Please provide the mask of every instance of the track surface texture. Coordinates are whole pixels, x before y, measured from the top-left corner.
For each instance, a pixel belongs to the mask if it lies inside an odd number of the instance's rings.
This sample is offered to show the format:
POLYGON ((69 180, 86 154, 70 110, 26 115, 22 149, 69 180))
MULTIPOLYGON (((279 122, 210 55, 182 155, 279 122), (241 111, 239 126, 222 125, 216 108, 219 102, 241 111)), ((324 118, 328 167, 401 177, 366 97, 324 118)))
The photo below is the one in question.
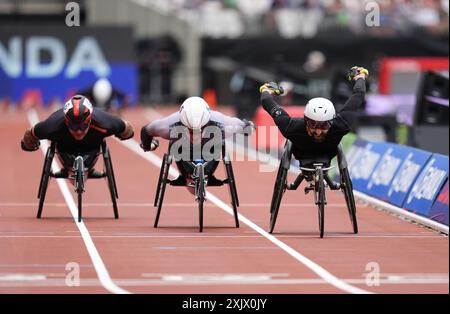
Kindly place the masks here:
MULTIPOLYGON (((208 188, 203 234, 198 232, 198 209, 193 196, 183 187, 168 187, 158 228, 152 228, 156 212, 153 203, 161 159, 168 146, 163 140, 155 153, 141 153, 138 146, 140 128, 150 121, 171 112, 176 108, 131 109, 122 115, 135 126, 136 136, 133 141, 121 142, 108 138, 118 187, 120 220, 114 220, 110 197, 105 180, 88 181, 84 198, 84 218, 81 224, 75 221, 70 209, 76 199, 70 181, 50 179, 42 220, 35 219, 38 202, 36 197, 43 163, 43 152, 26 153, 20 150, 20 140, 26 128, 33 124, 33 118, 43 119, 52 113, 48 110, 7 112, 0 117, 1 166, 0 195, 0 293, 124 293, 201 294, 218 293, 222 294, 381 293, 449 293, 449 246, 448 237, 362 204, 356 205, 360 234, 353 235, 343 195, 336 192, 328 192, 328 205, 325 210, 325 238, 319 239, 317 211, 311 195, 304 195, 302 187, 297 191, 287 191, 283 199, 274 234, 268 235, 269 209, 276 172, 261 172, 259 161, 234 161, 233 165, 240 199, 240 228, 235 228, 230 206, 228 187, 208 188), (79 284, 73 281, 74 272, 79 272, 79 284)), ((224 179, 225 173, 222 164, 216 176, 224 179)), ((102 171, 102 161, 96 167, 102 171)))

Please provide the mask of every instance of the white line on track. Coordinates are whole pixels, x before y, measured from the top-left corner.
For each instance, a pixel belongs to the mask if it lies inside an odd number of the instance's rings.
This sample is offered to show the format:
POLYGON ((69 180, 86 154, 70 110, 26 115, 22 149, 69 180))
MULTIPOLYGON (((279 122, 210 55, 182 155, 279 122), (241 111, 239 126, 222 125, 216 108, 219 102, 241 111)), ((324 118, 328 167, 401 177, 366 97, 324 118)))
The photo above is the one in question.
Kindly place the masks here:
MULTIPOLYGON (((288 245, 272 235, 268 233, 250 220, 245 217, 241 214, 239 214, 239 220, 251 228, 271 242, 283 250, 315 273, 326 282, 339 289, 348 293, 357 294, 370 294, 371 292, 367 291, 351 285, 335 276, 319 265, 298 252, 288 245)), ((162 161, 155 153, 146 153, 140 148, 139 144, 135 140, 123 141, 116 140, 121 144, 145 159, 156 167, 160 167, 162 161)), ((207 199, 215 204, 223 210, 233 216, 233 212, 232 208, 210 192, 207 192, 207 199)), ((175 168, 171 167, 168 174, 173 177, 177 177, 178 172, 175 168)))
MULTIPOLYGON (((0 203, 0 207, 34 207, 37 205, 34 203, 0 203)), ((118 207, 154 207, 153 203, 118 203, 118 207)), ((292 204, 286 203, 288 204, 283 204, 283 207, 301 208, 308 207, 316 207, 316 205, 309 203, 300 203, 292 204)), ((270 205, 266 203, 241 203, 241 207, 247 207, 245 208, 254 207, 261 208, 261 207, 265 208, 270 205)), ((111 207, 111 203, 83 203, 83 207, 111 207)), ((166 206, 175 207, 193 207, 193 202, 189 203, 165 203, 166 206)), ((65 207, 68 205, 65 203, 46 203, 45 206, 48 207, 65 207)), ((342 204, 331 204, 326 207, 335 208, 346 208, 346 205, 342 204)), ((215 206, 216 205, 209 204, 205 204, 205 206, 215 206)))
MULTIPOLYGON (((128 294, 129 292, 116 285, 111 278, 101 257, 84 222, 79 223, 77 217, 77 207, 67 184, 64 180, 54 180, 56 181, 65 200, 75 223, 79 230, 88 252, 96 271, 98 277, 103 287, 111 293, 122 294, 128 294)), ((30 124, 35 126, 39 121, 38 113, 34 110, 29 110, 27 114, 30 124)), ((46 141, 42 141, 41 149, 44 155, 45 156, 48 145, 46 141)), ((51 168, 54 172, 59 171, 59 167, 54 160, 51 168)))
MULTIPOLYGON (((269 274, 182 274, 162 274, 158 276, 148 276, 149 278, 134 278, 118 279, 117 281, 123 286, 135 287, 164 286, 205 286, 217 285, 221 286, 230 285, 249 285, 253 286, 270 285, 325 285, 329 284, 326 280, 318 278, 288 278, 281 276, 283 278, 274 278, 269 274)), ((13 273, 0 276, 0 288, 22 287, 66 287, 65 279, 46 276, 46 274, 28 274, 13 273)), ((436 274, 436 276, 417 276, 411 277, 400 274, 399 275, 383 277, 379 279, 379 285, 449 285, 448 274, 436 274)), ((86 287, 88 286, 93 287, 100 286, 98 279, 92 278, 86 278, 80 280, 82 286, 86 287)), ((362 278, 341 279, 348 284, 362 285, 366 285, 366 279, 362 278)))
MULTIPOLYGON (((260 235, 171 235, 173 234, 167 235, 157 234, 159 235, 109 235, 91 236, 91 238, 115 238, 119 239, 124 238, 136 239, 145 238, 159 238, 163 239, 168 238, 204 238, 208 239, 213 238, 260 238, 260 235)), ((364 238, 379 239, 383 238, 398 239, 442 239, 442 236, 438 235, 422 235, 424 236, 416 235, 376 235, 360 235, 356 236, 352 235, 339 235, 327 234, 327 239, 349 238, 347 239, 364 238)), ((79 238, 82 236, 58 235, 0 235, 0 238, 51 238, 79 238)), ((311 235, 289 235, 283 234, 285 235, 277 235, 278 238, 282 238, 295 239, 300 238, 311 239, 311 235)))

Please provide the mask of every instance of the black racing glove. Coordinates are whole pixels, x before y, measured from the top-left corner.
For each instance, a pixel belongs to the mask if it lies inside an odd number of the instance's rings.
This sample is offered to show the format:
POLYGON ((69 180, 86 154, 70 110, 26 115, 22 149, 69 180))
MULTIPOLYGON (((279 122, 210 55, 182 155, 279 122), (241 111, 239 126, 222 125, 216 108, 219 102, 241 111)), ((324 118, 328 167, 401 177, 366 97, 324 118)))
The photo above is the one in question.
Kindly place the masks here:
POLYGON ((256 128, 255 124, 251 121, 245 119, 241 120, 245 123, 244 131, 245 131, 244 135, 247 136, 249 136, 253 134, 256 129, 256 128))
POLYGON ((153 138, 149 143, 151 144, 144 145, 144 143, 141 143, 140 146, 145 152, 154 151, 158 148, 160 144, 159 145, 159 140, 153 138))
POLYGON ((362 78, 367 79, 369 76, 369 71, 363 67, 355 66, 354 65, 347 73, 347 79, 351 82, 355 81, 360 78, 362 78))
POLYGON ((134 137, 134 131, 127 137, 121 137, 118 135, 115 136, 121 141, 129 140, 130 139, 134 137))
POLYGON ((23 151, 32 152, 37 151, 40 147, 40 142, 38 141, 36 145, 33 147, 27 147, 24 142, 25 141, 21 140, 21 148, 23 151))

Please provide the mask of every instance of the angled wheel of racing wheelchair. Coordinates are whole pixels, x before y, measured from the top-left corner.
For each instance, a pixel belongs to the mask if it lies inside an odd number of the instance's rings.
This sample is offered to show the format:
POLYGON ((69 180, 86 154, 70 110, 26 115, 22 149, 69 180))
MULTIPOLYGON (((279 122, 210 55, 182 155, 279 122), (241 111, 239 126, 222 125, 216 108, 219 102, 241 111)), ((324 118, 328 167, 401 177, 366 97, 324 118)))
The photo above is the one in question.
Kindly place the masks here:
POLYGON ((111 156, 110 151, 107 145, 106 141, 103 141, 102 146, 102 152, 104 164, 105 171, 104 172, 106 176, 109 190, 113 206, 114 215, 115 219, 118 219, 119 217, 117 202, 118 197, 119 199, 117 188, 111 156))
POLYGON ((287 175, 290 168, 293 146, 292 142, 288 140, 285 145, 284 151, 280 162, 274 188, 270 209, 270 215, 271 213, 270 222, 269 233, 273 233, 275 226, 281 202, 283 196, 287 188, 287 175))
MULTIPOLYGON (((154 228, 157 228, 158 226, 160 216, 166 188, 168 182, 169 182, 168 178, 170 167, 172 163, 173 157, 168 153, 164 154, 164 155, 160 169, 160 172, 158 181, 156 194, 154 204, 155 207, 157 207, 157 212, 156 217, 154 223, 154 228)), ((169 150, 170 153, 170 147, 169 150)))
POLYGON ((232 166, 230 157, 228 154, 224 154, 223 160, 225 167, 227 175, 227 179, 224 182, 228 184, 230 193, 231 201, 231 205, 232 205, 236 228, 239 228, 239 223, 238 212, 237 208, 239 207, 239 201, 234 173, 232 166))
POLYGON ((55 153, 56 144, 52 142, 50 146, 47 150, 44 162, 38 193, 39 204, 37 216, 38 219, 41 219, 44 204, 49 181, 51 177, 51 167, 52 163, 55 153))
POLYGON ((358 234, 358 226, 356 214, 356 207, 352 183, 348 169, 348 165, 341 145, 339 144, 337 157, 338 161, 340 175, 341 189, 344 195, 347 207, 352 225, 354 234, 358 234))

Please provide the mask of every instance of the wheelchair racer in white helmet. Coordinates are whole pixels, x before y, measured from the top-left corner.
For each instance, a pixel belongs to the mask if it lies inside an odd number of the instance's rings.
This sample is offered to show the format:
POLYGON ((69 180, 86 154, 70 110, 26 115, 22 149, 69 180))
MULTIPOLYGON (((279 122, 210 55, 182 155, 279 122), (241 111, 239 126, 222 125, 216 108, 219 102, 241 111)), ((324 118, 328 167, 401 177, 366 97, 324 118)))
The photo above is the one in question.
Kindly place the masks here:
POLYGON ((342 138, 351 131, 353 126, 357 119, 357 112, 362 106, 365 100, 366 86, 366 80, 369 75, 369 71, 362 67, 354 67, 347 73, 347 79, 354 83, 353 93, 347 101, 343 108, 337 113, 332 102, 325 98, 315 98, 310 100, 306 105, 303 118, 299 117, 292 117, 277 103, 276 96, 280 96, 284 93, 283 89, 277 83, 267 83, 260 87, 261 101, 264 109, 270 114, 283 136, 292 142, 294 146, 293 155, 299 160, 313 160, 318 157, 327 157, 330 161, 336 155, 338 146, 342 138))
MULTIPOLYGON (((218 139, 205 134, 211 131, 221 134, 218 140, 221 145, 225 138, 237 133, 248 135, 252 134, 254 130, 254 126, 253 122, 232 117, 223 114, 217 111, 211 110, 207 102, 202 97, 190 97, 184 101, 179 110, 165 118, 154 121, 141 128, 141 146, 144 151, 155 151, 159 146, 159 140, 156 138, 162 138, 170 141, 173 148, 177 143, 188 144, 189 150, 186 155, 186 150, 173 152, 177 165, 181 175, 177 180, 183 182, 191 175, 193 170, 192 163, 194 155, 192 151, 196 148, 200 148, 200 157, 204 159, 202 147, 210 141, 218 139)), ((220 161, 215 159, 205 168, 205 172, 209 177, 210 182, 215 180, 214 173, 220 161)), ((178 147, 186 147, 185 144, 178 147)))

